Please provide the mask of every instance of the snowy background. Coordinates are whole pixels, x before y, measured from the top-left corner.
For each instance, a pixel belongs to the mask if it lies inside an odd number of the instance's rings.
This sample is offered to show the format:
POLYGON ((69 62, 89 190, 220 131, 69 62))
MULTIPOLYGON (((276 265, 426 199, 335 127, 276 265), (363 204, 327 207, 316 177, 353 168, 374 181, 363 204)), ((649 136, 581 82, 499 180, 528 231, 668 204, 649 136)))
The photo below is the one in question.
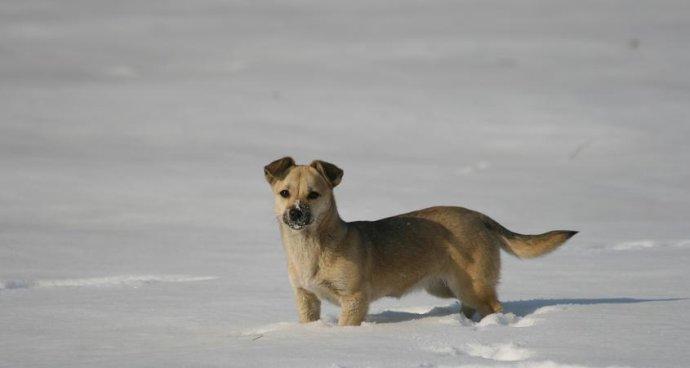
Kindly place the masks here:
POLYGON ((579 0, 345 1, 71 1, 4 0, 0 2, 0 367, 516 367, 531 368, 600 367, 686 367, 690 358, 690 168, 690 3, 686 1, 579 0), (476 323, 459 317, 457 304, 420 293, 375 303, 362 328, 333 327, 338 310, 328 305, 320 322, 298 326, 263 165, 287 153, 304 163, 316 158, 334 162, 346 171, 336 197, 345 220, 374 219, 438 204, 460 205, 484 212, 514 231, 534 233, 563 228, 582 232, 558 252, 537 260, 519 261, 504 254, 503 280, 499 290, 506 312, 476 323))

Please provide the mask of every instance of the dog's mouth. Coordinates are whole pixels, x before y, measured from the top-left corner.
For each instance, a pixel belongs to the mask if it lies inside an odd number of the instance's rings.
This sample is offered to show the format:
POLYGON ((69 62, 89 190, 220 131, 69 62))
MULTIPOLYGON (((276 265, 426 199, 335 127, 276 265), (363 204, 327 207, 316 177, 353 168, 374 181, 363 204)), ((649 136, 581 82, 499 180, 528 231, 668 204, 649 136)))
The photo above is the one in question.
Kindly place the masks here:
POLYGON ((302 221, 298 222, 294 222, 283 218, 283 222, 290 228, 294 230, 301 230, 311 224, 311 221, 304 222, 302 221))
POLYGON ((289 223, 290 222, 286 223, 286 225, 293 230, 301 230, 305 228, 305 227, 310 224, 305 224, 289 223))
POLYGON ((289 227, 294 230, 301 230, 312 223, 313 219, 310 213, 303 209, 293 208, 285 212, 282 217, 283 222, 289 227))

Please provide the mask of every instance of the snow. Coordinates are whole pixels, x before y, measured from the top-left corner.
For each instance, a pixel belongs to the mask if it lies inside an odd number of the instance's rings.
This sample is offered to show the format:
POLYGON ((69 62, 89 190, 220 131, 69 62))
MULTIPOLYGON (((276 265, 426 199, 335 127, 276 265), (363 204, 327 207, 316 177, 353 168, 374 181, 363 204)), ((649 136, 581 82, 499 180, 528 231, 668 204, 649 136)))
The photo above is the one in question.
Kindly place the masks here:
POLYGON ((182 282, 203 281, 216 279, 216 277, 200 276, 166 275, 120 275, 120 276, 68 279, 41 279, 37 280, 17 279, 13 279, 5 280, 0 283, 0 289, 35 288, 62 287, 104 287, 121 286, 138 287, 149 283, 158 282, 182 282))
POLYGON ((527 359, 534 354, 529 350, 521 348, 512 343, 506 344, 494 344, 490 345, 476 344, 468 344, 465 350, 467 354, 471 356, 500 361, 519 361, 527 359))
POLYGON ((0 367, 521 367, 525 368, 684 367, 690 359, 690 230, 690 144, 690 49, 690 8, 685 0, 633 1, 502 0, 420 1, 165 1, 0 1, 0 367), (337 327, 338 308, 325 304, 321 322, 298 325, 263 165, 287 153, 304 163, 317 158, 338 164, 346 173, 336 193, 341 214, 347 220, 373 219, 439 204, 463 206, 484 212, 512 230, 528 233, 564 228, 581 231, 565 247, 545 257, 523 262, 504 254, 500 295, 505 312, 477 321, 461 317, 458 304, 419 293, 375 303, 362 327, 337 327))

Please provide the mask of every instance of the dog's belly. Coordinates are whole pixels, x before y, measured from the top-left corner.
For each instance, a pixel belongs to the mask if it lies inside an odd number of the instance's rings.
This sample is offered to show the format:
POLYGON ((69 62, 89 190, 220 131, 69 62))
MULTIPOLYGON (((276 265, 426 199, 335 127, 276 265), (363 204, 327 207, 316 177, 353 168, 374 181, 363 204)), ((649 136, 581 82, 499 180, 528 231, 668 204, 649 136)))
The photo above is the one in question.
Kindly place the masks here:
POLYGON ((428 276, 418 279, 409 279, 402 282, 396 283, 392 283, 385 291, 384 295, 380 296, 399 298, 411 292, 422 289, 426 288, 429 284, 436 281, 438 279, 435 277, 428 276))

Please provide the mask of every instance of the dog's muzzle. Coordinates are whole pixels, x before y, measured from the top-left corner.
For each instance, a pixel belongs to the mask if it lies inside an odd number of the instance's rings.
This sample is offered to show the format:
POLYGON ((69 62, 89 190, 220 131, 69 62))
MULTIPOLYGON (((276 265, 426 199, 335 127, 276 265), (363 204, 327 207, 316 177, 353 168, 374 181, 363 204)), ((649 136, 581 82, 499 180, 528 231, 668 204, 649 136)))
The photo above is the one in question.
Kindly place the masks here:
POLYGON ((299 230, 310 224, 312 221, 311 213, 308 206, 301 205, 303 206, 298 206, 292 207, 285 211, 283 215, 283 222, 291 228, 295 230, 299 230))

